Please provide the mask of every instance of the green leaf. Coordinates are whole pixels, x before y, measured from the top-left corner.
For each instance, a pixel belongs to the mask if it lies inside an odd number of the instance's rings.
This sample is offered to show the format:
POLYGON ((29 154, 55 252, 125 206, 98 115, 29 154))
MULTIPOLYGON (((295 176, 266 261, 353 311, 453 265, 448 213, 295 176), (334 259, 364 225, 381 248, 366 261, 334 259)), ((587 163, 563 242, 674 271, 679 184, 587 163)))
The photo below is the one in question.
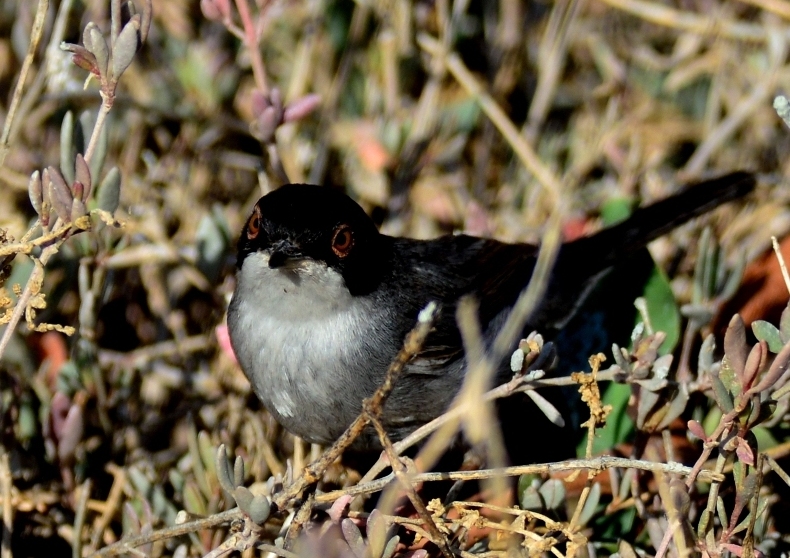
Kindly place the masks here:
MULTIPOLYGON (((613 410, 608 417, 605 427, 596 430, 596 435, 593 444, 593 455, 599 454, 628 439, 634 430, 634 423, 627 413, 628 401, 632 392, 628 385, 611 383, 606 389, 603 396, 603 403, 612 405, 613 410)), ((577 448, 578 457, 584 457, 586 449, 586 440, 583 439, 577 448)))
POLYGON ((757 320, 752 323, 752 329, 758 340, 765 341, 768 345, 769 350, 774 353, 778 353, 784 345, 781 332, 772 324, 763 320, 757 320))
POLYGON ((600 215, 602 223, 608 227, 623 221, 630 216, 633 209, 633 200, 623 197, 610 199, 600 207, 600 215))
POLYGON ((677 344, 680 337, 681 321, 680 312, 668 279, 662 270, 655 267, 645 286, 643 296, 646 302, 649 317, 654 331, 660 331, 665 333, 666 337, 659 350, 660 355, 668 354, 672 352, 677 344))

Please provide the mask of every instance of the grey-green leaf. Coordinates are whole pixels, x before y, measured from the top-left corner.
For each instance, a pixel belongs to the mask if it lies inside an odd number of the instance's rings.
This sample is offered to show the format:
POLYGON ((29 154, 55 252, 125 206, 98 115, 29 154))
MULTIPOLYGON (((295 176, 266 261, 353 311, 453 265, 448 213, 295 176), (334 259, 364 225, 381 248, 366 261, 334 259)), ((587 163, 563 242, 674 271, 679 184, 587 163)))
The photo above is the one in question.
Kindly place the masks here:
POLYGON ((97 25, 90 21, 86 27, 84 35, 90 35, 91 46, 85 45, 88 51, 95 55, 100 73, 102 77, 106 77, 109 61, 109 49, 105 39, 97 25))
POLYGON ((97 195, 97 204, 100 209, 107 211, 111 214, 115 212, 119 204, 120 197, 121 179, 120 170, 115 165, 107 174, 101 183, 97 195))
POLYGON ((236 486, 242 485, 244 478, 244 462, 242 456, 237 456, 237 457, 234 463, 234 482, 236 486))
POLYGON ((259 525, 265 522, 268 518, 270 513, 271 507, 269 500, 264 496, 260 495, 254 497, 249 505, 248 510, 249 515, 253 522, 259 525))
POLYGON ((216 451, 215 462, 216 474, 221 487, 230 494, 233 495, 234 489, 233 479, 231 475, 230 464, 226 454, 226 449, 224 444, 221 444, 216 451))
POLYGON ((122 29, 114 46, 112 64, 112 79, 116 82, 131 63, 138 49, 139 41, 139 36, 140 20, 139 15, 133 17, 122 29))
POLYGON ((539 488, 539 492, 542 497, 547 509, 557 509, 564 503, 565 499, 566 493, 563 481, 556 479, 549 479, 539 488))
POLYGON ((592 486, 579 517, 579 525, 586 525, 591 520, 597 509, 601 495, 601 484, 597 482, 592 486))
POLYGON ((714 398, 719 406, 725 413, 730 411, 734 408, 731 395, 718 376, 712 374, 710 377, 714 398))
POLYGON ((781 332, 772 324, 763 320, 757 320, 752 323, 752 329, 758 340, 765 341, 768 345, 769 349, 774 353, 778 353, 784 345, 781 332))
POLYGON ((74 164, 76 152, 76 147, 74 143, 74 117, 72 111, 67 111, 62 121, 60 133, 60 168, 68 184, 75 180, 74 164))
POLYGON ((565 427, 565 422, 559 411, 546 399, 535 391, 530 390, 525 392, 538 407, 545 416, 554 424, 560 427, 565 427))
POLYGON ((249 514, 249 509, 252 502, 254 498, 250 490, 245 487, 241 486, 236 486, 231 493, 231 494, 239 507, 244 512, 249 514))

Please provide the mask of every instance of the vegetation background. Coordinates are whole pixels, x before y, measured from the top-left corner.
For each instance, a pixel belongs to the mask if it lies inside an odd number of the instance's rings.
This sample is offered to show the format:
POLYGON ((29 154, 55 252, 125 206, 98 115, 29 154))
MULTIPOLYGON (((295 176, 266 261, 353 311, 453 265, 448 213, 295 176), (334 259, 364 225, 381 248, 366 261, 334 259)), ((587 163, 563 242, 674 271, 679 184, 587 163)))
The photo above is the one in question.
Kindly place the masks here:
MULTIPOLYGON (((790 2, 783 0, 716 0, 422 1, 154 0, 151 12, 138 0, 136 21, 119 2, 0 1, 0 277, 3 332, 0 347, 0 497, 3 503, 2 557, 133 552, 113 542, 132 535, 146 556, 219 556, 234 549, 256 556, 255 544, 286 544, 283 556, 485 555, 753 555, 790 549, 786 503, 786 370, 790 320, 781 314, 789 297, 769 242, 790 230, 788 175, 789 132, 772 106, 775 95, 790 90, 790 2), (552 214, 566 238, 585 234, 633 200, 648 202, 669 194, 683 181, 736 169, 760 172, 760 189, 747 203, 725 208, 652 244, 653 256, 666 271, 646 303, 671 310, 652 325, 665 332, 674 359, 661 357, 650 330, 616 361, 627 381, 606 393, 615 408, 594 452, 631 457, 650 470, 623 468, 563 481, 543 475, 522 478, 515 511, 467 502, 447 509, 433 503, 421 516, 390 508, 371 515, 347 496, 313 502, 298 515, 251 516, 242 486, 268 496, 321 453, 282 432, 260 406, 227 349, 222 317, 233 286, 234 241, 256 198, 286 180, 345 188, 389 233, 425 239, 457 230, 514 241, 540 241, 552 214), (215 455, 220 443, 245 462, 231 479, 215 455), (179 522, 210 518, 189 534, 155 531, 179 522), (675 459, 697 467, 672 474, 650 465, 675 459), (761 342, 729 317, 741 310, 761 342), (701 342, 710 331, 729 357, 701 342), (239 503, 247 515, 218 515, 239 503), (704 465, 720 476, 694 479, 704 465)), ((322 473, 322 490, 355 485, 360 475, 334 464, 322 473)))

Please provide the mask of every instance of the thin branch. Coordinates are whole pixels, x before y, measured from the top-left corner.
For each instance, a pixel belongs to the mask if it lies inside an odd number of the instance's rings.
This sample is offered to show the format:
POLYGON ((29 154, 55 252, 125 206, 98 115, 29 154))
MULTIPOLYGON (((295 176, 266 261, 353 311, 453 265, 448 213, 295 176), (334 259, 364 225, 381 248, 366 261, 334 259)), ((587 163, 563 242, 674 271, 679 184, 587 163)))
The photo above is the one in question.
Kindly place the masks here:
POLYGON ((21 101, 24 89, 24 85, 31 67, 39 43, 43 33, 45 18, 49 4, 49 0, 39 0, 31 32, 31 37, 27 52, 16 84, 0 138, 0 167, 2 167, 9 149, 8 143, 17 110, 21 101))
POLYGON ((207 517, 151 532, 125 538, 92 554, 87 558, 100 558, 130 553, 133 548, 146 544, 220 526, 244 518, 243 512, 237 508, 229 510, 207 517))
MULTIPOLYGON (((366 409, 370 421, 376 430, 385 452, 389 459, 395 476, 402 486, 429 534, 431 541, 438 546, 444 558, 452 558, 447 537, 439 530, 421 498, 417 493, 411 480, 412 475, 407 469, 394 449, 391 441, 379 419, 366 409)), ((382 513, 388 513, 392 510, 382 506, 382 513)))
MULTIPOLYGON (((459 480, 465 481, 491 478, 495 476, 517 476, 531 474, 549 474, 569 471, 590 470, 597 473, 612 468, 634 469, 686 476, 693 474, 694 469, 678 463, 663 463, 608 456, 602 456, 594 459, 572 460, 553 463, 516 466, 494 469, 486 469, 475 471, 442 472, 420 473, 410 478, 413 483, 459 480)), ((321 503, 331 502, 345 495, 360 495, 378 492, 394 480, 394 475, 390 474, 374 481, 359 484, 349 488, 316 495, 316 502, 321 503)), ((697 479, 705 482, 724 481, 724 474, 704 469, 697 472, 697 479)))

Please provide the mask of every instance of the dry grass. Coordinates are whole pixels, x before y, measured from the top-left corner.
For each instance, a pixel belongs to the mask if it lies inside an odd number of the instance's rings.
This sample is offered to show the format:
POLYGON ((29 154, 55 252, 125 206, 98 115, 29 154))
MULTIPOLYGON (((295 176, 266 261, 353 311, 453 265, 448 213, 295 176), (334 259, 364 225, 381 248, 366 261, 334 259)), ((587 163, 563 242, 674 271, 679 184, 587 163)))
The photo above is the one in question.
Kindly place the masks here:
MULTIPOLYGON (((654 554, 779 552, 790 544, 781 468, 788 452, 783 402, 765 427, 748 421, 762 394, 779 393, 787 379, 777 377, 749 398, 748 361, 718 388, 718 354, 699 344, 710 320, 698 318, 681 330, 668 385, 637 387, 636 354, 653 380, 662 364, 649 336, 618 364, 627 372, 600 371, 598 380, 628 377, 633 388, 632 418, 642 412, 638 434, 607 434, 607 450, 635 461, 593 461, 510 472, 544 473, 539 491, 543 509, 509 509, 495 484, 484 503, 461 502, 445 507, 406 489, 418 514, 395 505, 415 471, 405 461, 373 516, 350 498, 361 477, 334 462, 310 470, 321 484, 305 505, 275 492, 322 452, 284 433, 265 412, 215 335, 232 289, 235 237, 256 198, 285 180, 342 186, 380 221, 386 233, 425 238, 456 230, 508 240, 539 241, 550 221, 569 234, 596 229, 599 208, 614 197, 658 200, 685 180, 736 169, 759 172, 761 187, 748 203, 724 208, 705 221, 725 246, 720 259, 733 269, 741 252, 753 259, 790 230, 787 157, 790 135, 772 107, 774 96, 790 90, 790 4, 785 0, 702 1, 671 4, 640 0, 436 2, 404 0, 360 2, 204 1, 154 0, 151 29, 119 83, 111 108, 100 98, 99 85, 58 46, 61 41, 82 45, 87 21, 109 36, 111 2, 51 3, 35 37, 36 2, 8 1, 0 5, 0 109, 5 128, 0 139, 0 303, 9 321, 31 320, 4 335, 0 347, 0 488, 5 526, 1 556, 88 555, 129 536, 146 555, 217 556, 234 548, 251 557, 253 544, 302 546, 278 554, 384 556, 391 527, 400 526, 398 552, 472 556, 654 554), (95 190, 116 165, 122 179, 114 223, 103 186, 51 226, 47 239, 28 194, 31 173, 60 166, 73 192, 74 139, 60 130, 69 110, 78 129, 81 113, 107 113, 106 136, 84 150, 95 190), (268 516, 257 498, 257 523, 236 510, 229 492, 238 498, 268 493, 287 512, 268 516), (681 389, 691 393, 681 422, 661 423, 681 389), (244 461, 244 469, 228 473, 215 453, 221 443, 244 461), (602 473, 597 476, 545 480, 565 466, 602 473), (201 529, 152 533, 177 521, 201 529), (678 470, 659 465, 674 458, 689 466, 678 470), (688 442, 687 427, 708 440, 688 442)), ((695 265, 714 249, 698 245, 700 222, 653 243, 652 251, 659 264, 671 266, 677 302, 714 312, 724 300, 694 293, 695 265)), ((735 324, 724 347, 731 360, 751 350, 735 324)), ((380 492, 384 487, 366 476, 356 491, 380 492)), ((772 354, 756 370, 771 370, 772 354)), ((591 375, 584 382, 595 393, 591 375)))

